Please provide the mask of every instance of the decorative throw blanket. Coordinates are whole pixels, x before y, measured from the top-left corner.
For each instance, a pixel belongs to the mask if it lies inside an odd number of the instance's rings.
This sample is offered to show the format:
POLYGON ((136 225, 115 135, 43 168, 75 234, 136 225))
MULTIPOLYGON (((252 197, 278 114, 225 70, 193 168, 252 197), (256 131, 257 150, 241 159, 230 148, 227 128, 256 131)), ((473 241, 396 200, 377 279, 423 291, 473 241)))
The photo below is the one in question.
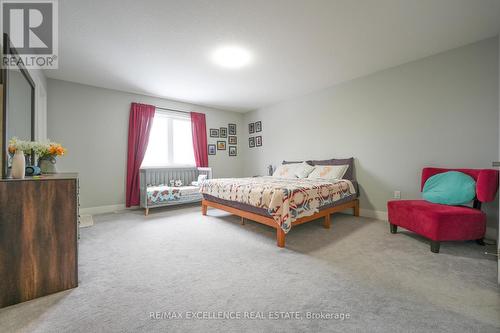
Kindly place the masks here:
POLYGON ((266 209, 273 218, 286 233, 290 230, 293 221, 306 216, 310 216, 319 211, 319 207, 329 204, 355 193, 354 185, 348 180, 338 180, 334 182, 318 179, 295 179, 271 177, 255 177, 251 178, 234 178, 212 179, 204 181, 201 186, 200 192, 225 200, 234 201, 266 209))

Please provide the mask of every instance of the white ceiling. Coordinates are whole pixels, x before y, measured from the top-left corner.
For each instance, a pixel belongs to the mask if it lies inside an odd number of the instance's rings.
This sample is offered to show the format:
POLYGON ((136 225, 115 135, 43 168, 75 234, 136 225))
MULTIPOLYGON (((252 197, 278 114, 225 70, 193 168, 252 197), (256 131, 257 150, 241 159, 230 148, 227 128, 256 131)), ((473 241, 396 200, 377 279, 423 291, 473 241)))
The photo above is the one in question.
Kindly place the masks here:
POLYGON ((237 0, 151 0, 147 1, 119 0, 59 0, 59 31, 60 37, 59 70, 45 71, 48 77, 114 89, 156 96, 237 111, 247 111, 354 78, 496 35, 500 30, 500 0, 237 0), (237 70, 221 68, 212 63, 211 54, 218 45, 235 44, 248 48, 254 55, 253 65, 237 70))

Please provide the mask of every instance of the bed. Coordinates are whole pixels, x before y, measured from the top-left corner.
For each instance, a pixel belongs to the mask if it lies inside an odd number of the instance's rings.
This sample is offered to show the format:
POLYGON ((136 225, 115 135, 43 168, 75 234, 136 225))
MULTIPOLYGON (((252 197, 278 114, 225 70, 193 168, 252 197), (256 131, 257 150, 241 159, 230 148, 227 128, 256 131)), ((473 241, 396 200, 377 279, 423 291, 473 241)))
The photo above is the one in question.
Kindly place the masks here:
POLYGON ((206 215, 208 207, 219 209, 241 217, 241 224, 247 219, 270 226, 276 230, 277 245, 284 248, 286 235, 294 226, 322 218, 324 219, 323 225, 327 230, 330 226, 332 213, 352 209, 354 215, 359 217, 358 185, 355 180, 343 179, 330 180, 299 178, 284 178, 267 176, 267 177, 235 178, 213 179, 205 181, 201 186, 200 191, 203 195, 202 206, 202 215, 206 215))

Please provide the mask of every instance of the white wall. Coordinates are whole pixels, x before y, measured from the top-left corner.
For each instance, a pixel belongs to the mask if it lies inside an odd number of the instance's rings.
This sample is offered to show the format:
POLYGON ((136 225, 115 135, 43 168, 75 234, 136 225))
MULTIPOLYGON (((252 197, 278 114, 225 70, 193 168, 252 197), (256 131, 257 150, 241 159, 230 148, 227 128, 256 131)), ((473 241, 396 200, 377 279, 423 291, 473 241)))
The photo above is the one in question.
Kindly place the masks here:
MULTIPOLYGON (((323 90, 254 111, 245 114, 245 127, 250 122, 261 120, 263 124, 263 147, 249 149, 245 156, 245 175, 265 174, 268 163, 278 165, 283 159, 292 160, 340 158, 354 156, 357 176, 361 189, 361 207, 365 214, 383 216, 386 210, 386 201, 391 199, 394 190, 401 190, 403 199, 420 197, 419 180, 422 166, 489 168, 499 152, 498 69, 498 38, 492 38, 483 41, 340 84, 323 90)), ((497 227, 497 203, 486 205, 490 220, 489 227, 497 227)), ((247 129, 245 141, 249 139, 247 129)))
MULTIPOLYGON (((207 131, 211 128, 227 127, 228 123, 237 123, 238 157, 228 157, 228 151, 218 151, 216 156, 209 156, 209 164, 213 169, 215 177, 235 177, 242 176, 243 164, 242 151, 244 139, 242 123, 243 114, 225 111, 184 103, 79 84, 58 80, 48 79, 48 137, 54 141, 60 142, 69 149, 67 155, 59 159, 58 164, 59 171, 76 172, 80 173, 80 202, 82 208, 105 206, 122 206, 125 201, 125 187, 128 121, 131 102, 146 103, 161 107, 206 113, 207 131)), ((209 139, 209 144, 214 139, 209 139)))

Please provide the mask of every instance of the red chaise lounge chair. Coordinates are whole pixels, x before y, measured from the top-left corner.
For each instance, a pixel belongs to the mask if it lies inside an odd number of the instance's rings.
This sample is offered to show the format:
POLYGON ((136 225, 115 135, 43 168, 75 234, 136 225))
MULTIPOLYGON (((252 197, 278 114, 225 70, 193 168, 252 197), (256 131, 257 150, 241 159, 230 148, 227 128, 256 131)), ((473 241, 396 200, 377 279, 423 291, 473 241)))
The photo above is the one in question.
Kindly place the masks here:
POLYGON ((481 203, 494 201, 498 187, 498 171, 489 169, 458 169, 424 168, 422 172, 421 185, 422 190, 427 179, 436 174, 451 171, 458 171, 467 174, 476 180, 476 197, 472 207, 460 206, 452 206, 432 203, 422 200, 394 200, 388 202, 388 217, 391 233, 396 233, 399 226, 430 239, 431 252, 438 253, 441 241, 457 241, 476 240, 479 244, 484 245, 483 239, 486 231, 486 214, 481 211, 481 203))

